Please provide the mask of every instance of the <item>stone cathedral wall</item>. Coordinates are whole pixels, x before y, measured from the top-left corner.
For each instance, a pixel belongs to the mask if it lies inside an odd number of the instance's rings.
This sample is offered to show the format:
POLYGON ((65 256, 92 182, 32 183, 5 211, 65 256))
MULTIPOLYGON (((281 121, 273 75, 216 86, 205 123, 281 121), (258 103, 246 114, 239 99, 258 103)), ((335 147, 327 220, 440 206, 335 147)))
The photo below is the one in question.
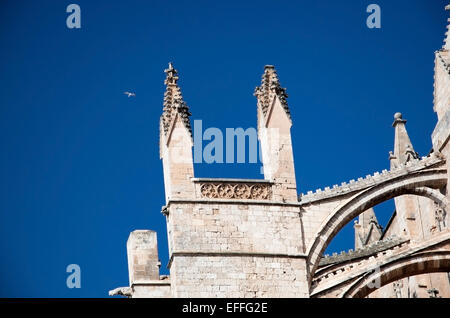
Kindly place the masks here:
POLYGON ((273 297, 280 295, 287 297, 307 297, 307 288, 302 224, 298 207, 280 204, 225 203, 206 202, 202 203, 169 203, 167 221, 171 260, 169 266, 171 274, 173 296, 178 297, 212 297, 247 297, 262 296, 273 297))

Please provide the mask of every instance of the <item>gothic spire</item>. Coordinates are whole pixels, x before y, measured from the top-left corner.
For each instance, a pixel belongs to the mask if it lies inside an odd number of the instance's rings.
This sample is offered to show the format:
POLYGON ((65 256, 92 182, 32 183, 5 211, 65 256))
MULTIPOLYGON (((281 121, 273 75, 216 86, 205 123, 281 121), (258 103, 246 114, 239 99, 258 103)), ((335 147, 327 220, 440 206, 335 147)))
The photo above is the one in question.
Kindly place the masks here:
POLYGON ((379 224, 374 211, 372 207, 359 215, 359 219, 355 224, 355 248, 361 248, 368 244, 379 240, 382 234, 382 228, 379 224))
POLYGON ((278 97, 289 119, 291 119, 291 117, 287 101, 288 96, 286 92, 286 89, 281 87, 275 68, 271 65, 266 65, 262 76, 261 85, 255 88, 254 96, 256 96, 259 103, 263 113, 265 117, 275 96, 279 96, 278 97))
POLYGON ((170 62, 168 67, 169 68, 163 71, 166 73, 166 78, 164 82, 166 86, 166 90, 164 94, 163 111, 161 118, 161 123, 163 131, 167 135, 173 120, 176 114, 179 115, 184 125, 192 136, 192 132, 189 117, 191 114, 187 105, 183 99, 180 88, 177 83, 179 78, 177 70, 174 68, 172 63, 170 62))
MULTIPOLYGON (((445 33, 446 37, 444 41, 444 43, 443 50, 448 51, 450 51, 450 18, 448 18, 447 21, 448 23, 447 28, 447 32, 445 33)), ((445 7, 446 10, 450 11, 450 4, 445 7)))
POLYGON ((396 113, 394 116, 394 122, 392 125, 395 129, 394 152, 390 155, 391 163, 391 168, 407 162, 413 159, 418 159, 419 157, 417 153, 415 152, 410 139, 408 133, 406 129, 406 120, 403 119, 401 113, 396 113))

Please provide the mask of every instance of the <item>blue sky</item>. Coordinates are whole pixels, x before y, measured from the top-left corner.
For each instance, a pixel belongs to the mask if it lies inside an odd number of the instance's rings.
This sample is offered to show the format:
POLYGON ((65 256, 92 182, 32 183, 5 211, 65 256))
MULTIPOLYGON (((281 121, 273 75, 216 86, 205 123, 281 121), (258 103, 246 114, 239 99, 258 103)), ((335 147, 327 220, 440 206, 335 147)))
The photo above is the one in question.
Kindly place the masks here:
MULTIPOLYGON (((86 1, 4 1, 0 3, 0 246, 0 297, 107 297, 108 290, 128 284, 126 242, 129 232, 136 229, 150 229, 158 231, 159 251, 164 273, 168 258, 165 221, 160 212, 165 203, 162 168, 159 156, 159 119, 162 109, 164 70, 171 60, 179 71, 183 95, 195 119, 203 119, 203 127, 231 128, 256 126, 256 102, 252 92, 259 83, 265 64, 275 64, 283 87, 287 87, 293 120, 292 135, 299 193, 330 186, 388 168, 388 153, 393 147, 393 113, 403 112, 414 148, 423 156, 431 150, 430 136, 437 121, 433 108, 433 83, 434 51, 442 46, 447 18, 444 0, 310 1, 86 1), (382 29, 367 29, 366 8, 372 2, 381 6, 382 29), (66 266, 73 263, 81 266, 81 289, 66 288, 66 266), (71 2, 81 6, 81 29, 68 29, 66 8, 71 2), (122 92, 135 91, 136 98, 127 98, 122 92)), ((195 164, 196 177, 261 178, 258 164, 195 164)), ((352 225, 346 227, 330 245, 329 252, 353 248, 352 225)), ((376 209, 381 223, 386 224, 394 205, 387 203, 376 209)))

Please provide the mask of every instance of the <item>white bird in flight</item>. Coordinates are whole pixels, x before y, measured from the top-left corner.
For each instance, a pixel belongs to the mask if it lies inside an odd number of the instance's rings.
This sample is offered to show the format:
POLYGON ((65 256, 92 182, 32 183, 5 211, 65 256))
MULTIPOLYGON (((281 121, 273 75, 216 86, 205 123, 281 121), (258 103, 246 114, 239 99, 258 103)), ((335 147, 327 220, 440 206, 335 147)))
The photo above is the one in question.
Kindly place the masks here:
POLYGON ((135 93, 130 92, 127 91, 123 93, 129 97, 131 97, 134 96, 132 97, 136 96, 135 93))

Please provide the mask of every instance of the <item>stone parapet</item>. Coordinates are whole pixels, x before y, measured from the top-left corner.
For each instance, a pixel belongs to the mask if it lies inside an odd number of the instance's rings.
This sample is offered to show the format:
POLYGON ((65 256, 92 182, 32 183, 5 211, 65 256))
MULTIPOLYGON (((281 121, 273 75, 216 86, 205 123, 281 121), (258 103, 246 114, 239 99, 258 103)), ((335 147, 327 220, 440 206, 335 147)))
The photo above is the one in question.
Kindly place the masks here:
POLYGON ((407 239, 404 239, 394 236, 384 240, 378 241, 359 249, 354 250, 350 250, 347 252, 344 251, 339 254, 335 253, 331 256, 327 254, 320 260, 319 266, 323 266, 340 263, 352 260, 369 256, 382 251, 386 250, 395 246, 403 243, 407 241, 407 239))
POLYGON ((350 182, 343 182, 340 186, 336 185, 332 187, 326 187, 323 189, 318 189, 314 192, 309 190, 306 194, 300 194, 299 200, 302 205, 343 195, 362 190, 364 189, 397 177, 410 174, 413 172, 432 167, 445 161, 443 158, 430 154, 429 156, 418 159, 414 159, 403 165, 400 165, 390 170, 384 170, 381 172, 376 172, 372 175, 368 175, 364 178, 359 178, 356 180, 350 180, 350 182))
POLYGON ((353 252, 343 253, 326 258, 323 258, 322 266, 326 267, 321 271, 317 272, 312 282, 312 288, 318 290, 318 285, 323 286, 331 281, 334 281, 338 277, 342 277, 360 270, 366 270, 367 266, 376 260, 381 259, 390 255, 401 249, 405 248, 410 241, 405 239, 394 238, 390 241, 386 241, 369 246, 362 251, 358 252, 353 252))

